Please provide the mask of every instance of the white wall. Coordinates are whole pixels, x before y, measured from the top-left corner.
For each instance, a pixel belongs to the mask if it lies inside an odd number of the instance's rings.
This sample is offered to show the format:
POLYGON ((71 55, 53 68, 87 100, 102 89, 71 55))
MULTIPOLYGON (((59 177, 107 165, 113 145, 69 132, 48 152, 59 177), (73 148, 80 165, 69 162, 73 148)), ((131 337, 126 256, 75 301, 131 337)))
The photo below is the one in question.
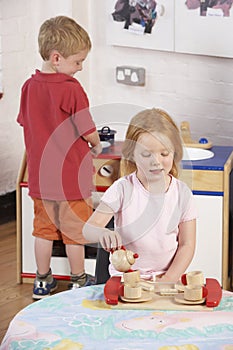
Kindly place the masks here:
POLYGON ((91 70, 90 93, 92 105, 96 105, 113 102, 128 103, 149 107, 160 107, 168 111, 174 118, 179 125, 181 121, 186 120, 190 122, 193 139, 198 140, 201 136, 206 136, 216 145, 233 145, 233 59, 173 53, 158 51, 112 46, 106 45, 106 33, 105 0, 91 1, 91 33, 94 46, 92 53, 91 70), (115 70, 117 65, 125 65, 140 66, 146 68, 146 83, 145 87, 128 86, 117 83, 115 77, 115 70))
POLYGON ((89 31, 93 44, 93 48, 84 66, 84 71, 78 75, 89 96, 92 110, 98 126, 106 124, 114 125, 119 128, 118 137, 122 137, 125 125, 137 110, 146 107, 160 107, 168 111, 174 118, 178 124, 183 120, 188 120, 191 126, 192 136, 195 140, 206 135, 214 144, 233 146, 233 59, 181 54, 140 49, 108 46, 106 42, 105 7, 105 0, 0 0, 0 35, 2 39, 2 64, 4 97, 0 101, 0 195, 14 190, 24 147, 22 131, 16 122, 19 104, 20 89, 23 83, 41 64, 40 58, 37 52, 37 35, 39 26, 46 18, 60 14, 72 15, 82 25, 89 31), (116 82, 115 71, 117 65, 143 66, 146 70, 146 87, 125 86, 116 82))
POLYGON ((17 115, 19 106, 20 92, 21 87, 25 80, 34 72, 36 68, 40 69, 41 65, 41 60, 38 53, 37 42, 38 29, 41 23, 46 19, 53 16, 62 14, 72 16, 72 0, 0 0, 0 34, 2 41, 2 68, 3 76, 2 81, 4 92, 3 98, 0 101, 0 195, 15 190, 17 177, 24 150, 23 136, 21 128, 16 122, 17 115))

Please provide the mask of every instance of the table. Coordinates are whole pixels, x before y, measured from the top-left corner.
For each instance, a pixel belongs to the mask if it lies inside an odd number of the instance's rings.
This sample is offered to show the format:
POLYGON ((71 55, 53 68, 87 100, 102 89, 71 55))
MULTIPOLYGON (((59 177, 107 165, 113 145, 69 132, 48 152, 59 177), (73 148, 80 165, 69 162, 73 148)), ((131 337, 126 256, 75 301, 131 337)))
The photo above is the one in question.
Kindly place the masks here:
POLYGON ((139 350, 143 349, 150 350, 233 350, 233 293, 224 291, 222 299, 218 307, 210 311, 185 311, 163 310, 121 310, 112 308, 104 302, 103 285, 96 285, 79 289, 59 293, 31 304, 17 314, 11 322, 1 345, 0 350, 17 350, 21 349, 40 350, 54 349, 93 350, 99 349, 104 350, 139 350))

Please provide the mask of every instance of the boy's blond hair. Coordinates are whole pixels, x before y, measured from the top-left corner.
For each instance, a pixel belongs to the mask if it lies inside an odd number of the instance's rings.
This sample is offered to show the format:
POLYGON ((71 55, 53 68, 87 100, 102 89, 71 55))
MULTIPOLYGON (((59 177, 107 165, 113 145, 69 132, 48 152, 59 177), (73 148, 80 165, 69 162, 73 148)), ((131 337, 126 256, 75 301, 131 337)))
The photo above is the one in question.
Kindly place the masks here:
POLYGON ((65 58, 78 53, 79 51, 87 49, 89 51, 91 48, 91 41, 89 36, 87 32, 76 22, 71 18, 64 16, 56 16, 58 17, 51 18, 47 20, 42 24, 40 28, 38 37, 39 51, 42 58, 45 61, 49 60, 50 55, 53 50, 56 50, 65 58))
MULTIPOLYGON (((147 109, 140 112, 132 118, 128 127, 125 140, 123 145, 122 152, 123 155, 121 163, 121 175, 126 175, 136 170, 136 165, 134 162, 134 152, 135 146, 141 134, 146 133, 152 133, 156 132, 161 138, 161 134, 166 139, 170 141, 174 149, 174 158, 172 168, 170 172, 174 177, 178 177, 179 169, 179 163, 182 159, 183 153, 182 141, 180 135, 179 130, 175 123, 169 115, 168 113, 160 109, 153 108, 151 109, 147 109)), ((168 148, 170 146, 165 144, 168 148)))

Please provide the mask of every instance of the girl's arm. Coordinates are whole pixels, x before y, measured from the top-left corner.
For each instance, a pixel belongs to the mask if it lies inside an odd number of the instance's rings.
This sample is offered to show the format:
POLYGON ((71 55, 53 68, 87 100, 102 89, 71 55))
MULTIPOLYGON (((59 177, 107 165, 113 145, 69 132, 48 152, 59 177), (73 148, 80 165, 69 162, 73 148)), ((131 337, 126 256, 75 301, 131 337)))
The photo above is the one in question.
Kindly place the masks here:
POLYGON ((120 249, 122 246, 122 241, 121 237, 118 232, 110 230, 104 227, 108 224, 114 213, 111 208, 102 202, 99 205, 85 224, 83 228, 83 234, 84 238, 93 243, 96 242, 100 242, 103 248, 108 251, 113 250, 120 249))
POLYGON ((192 220, 190 221, 184 222, 179 225, 178 248, 174 258, 170 266, 165 274, 161 278, 162 281, 173 282, 177 282, 181 276, 186 270, 190 264, 194 255, 196 242, 196 220, 192 220))

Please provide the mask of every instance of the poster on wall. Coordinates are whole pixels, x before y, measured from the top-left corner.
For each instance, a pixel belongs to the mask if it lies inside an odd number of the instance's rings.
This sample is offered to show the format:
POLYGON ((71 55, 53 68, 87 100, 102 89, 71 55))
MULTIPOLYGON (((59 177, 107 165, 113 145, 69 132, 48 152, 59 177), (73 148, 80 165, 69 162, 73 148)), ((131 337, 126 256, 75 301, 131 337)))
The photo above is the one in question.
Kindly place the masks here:
POLYGON ((233 0, 175 0, 175 29, 174 33, 175 37, 175 51, 178 52, 225 57, 233 57, 233 46, 230 39, 233 31, 233 0))
POLYGON ((148 49, 174 51, 174 0, 164 0, 160 1, 150 0, 106 0, 107 18, 107 43, 111 45, 115 45, 148 49))

